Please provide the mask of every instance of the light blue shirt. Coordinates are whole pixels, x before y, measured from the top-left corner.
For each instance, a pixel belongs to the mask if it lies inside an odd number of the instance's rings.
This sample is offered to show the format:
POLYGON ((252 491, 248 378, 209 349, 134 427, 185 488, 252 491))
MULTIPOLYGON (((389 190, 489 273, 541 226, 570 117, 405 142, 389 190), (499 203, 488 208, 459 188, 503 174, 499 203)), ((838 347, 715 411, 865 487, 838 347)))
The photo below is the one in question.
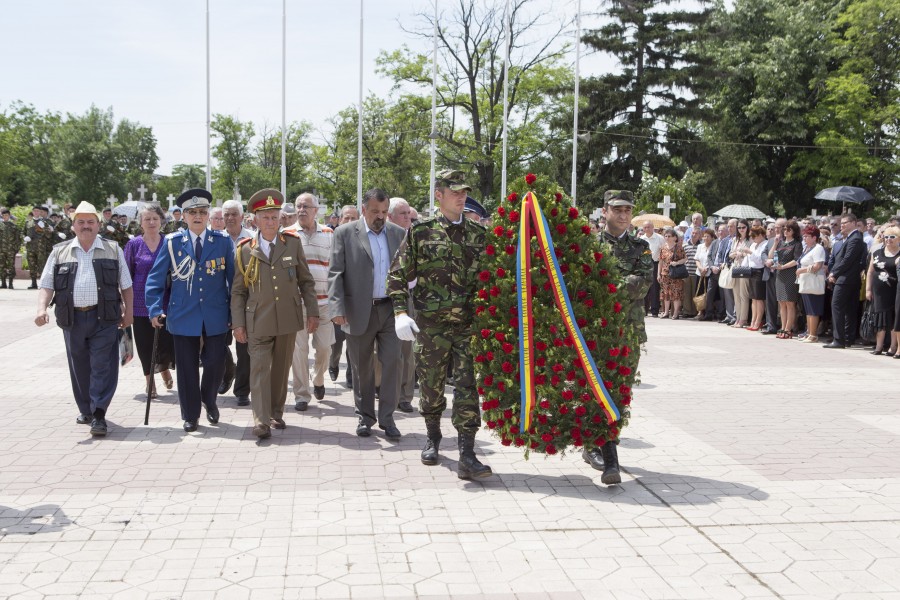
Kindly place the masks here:
POLYGON ((386 289, 386 279, 390 263, 390 258, 386 234, 384 230, 377 234, 369 228, 367 223, 363 219, 371 248, 374 267, 373 299, 385 298, 387 296, 386 289))

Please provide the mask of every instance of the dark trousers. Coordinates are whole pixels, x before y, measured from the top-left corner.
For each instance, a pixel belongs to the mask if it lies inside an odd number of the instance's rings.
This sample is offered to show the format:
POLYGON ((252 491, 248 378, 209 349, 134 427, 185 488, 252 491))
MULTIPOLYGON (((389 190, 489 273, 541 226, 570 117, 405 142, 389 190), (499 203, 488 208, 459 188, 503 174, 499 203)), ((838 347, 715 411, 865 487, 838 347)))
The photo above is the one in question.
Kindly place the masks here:
POLYGON ((710 319, 721 320, 724 316, 724 302, 723 291, 718 284, 718 273, 711 273, 708 277, 708 284, 706 314, 706 318, 710 319))
POLYGON ((226 333, 213 336, 187 336, 173 335, 179 400, 183 421, 198 421, 200 416, 201 402, 207 406, 215 406, 218 388, 222 381, 224 372, 224 360, 226 333), (201 380, 199 370, 199 364, 202 359, 204 367, 201 380))
POLYGON ((233 392, 235 396, 249 396, 250 392, 250 359, 249 355, 248 344, 243 344, 235 341, 236 345, 237 362, 236 364, 229 346, 225 345, 225 360, 224 375, 223 379, 228 379, 234 376, 234 383, 233 392))
POLYGON ((383 426, 393 424, 393 415, 398 403, 400 342, 395 333, 393 308, 389 301, 372 306, 366 331, 360 335, 346 335, 347 346, 354 374, 353 387, 357 415, 368 425, 373 425, 376 421, 383 426), (382 375, 377 418, 375 412, 375 347, 376 341, 378 346, 377 360, 380 362, 382 375))
POLYGON ((858 282, 846 284, 835 284, 832 299, 832 328, 834 341, 846 345, 851 345, 855 340, 858 320, 859 297, 861 284, 858 282))
MULTIPOLYGON (((782 328, 778 325, 779 318, 778 305, 775 288, 775 274, 771 273, 770 278, 765 282, 766 286, 765 313, 766 311, 766 326, 773 331, 778 331, 782 328)), ((811 335, 815 335, 814 331, 811 335)))
POLYGON ((98 313, 96 309, 86 312, 75 311, 72 327, 67 330, 63 330, 70 376, 74 396, 80 413, 97 416, 104 416, 117 387, 119 367, 118 334, 119 330, 117 324, 103 324, 97 319, 98 313))
POLYGON ((652 282, 644 301, 644 306, 645 312, 656 316, 659 314, 660 304, 660 290, 658 280, 659 261, 653 261, 653 277, 652 282))

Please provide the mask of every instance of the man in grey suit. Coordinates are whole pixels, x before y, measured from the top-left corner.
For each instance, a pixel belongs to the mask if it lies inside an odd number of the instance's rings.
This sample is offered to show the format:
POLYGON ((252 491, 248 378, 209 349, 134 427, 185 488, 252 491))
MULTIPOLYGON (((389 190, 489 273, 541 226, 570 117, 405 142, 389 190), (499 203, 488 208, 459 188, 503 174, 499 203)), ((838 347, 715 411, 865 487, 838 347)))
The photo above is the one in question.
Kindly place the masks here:
POLYGON ((388 439, 398 439, 401 435, 394 422, 393 415, 398 403, 400 343, 395 333, 393 307, 386 291, 386 278, 392 258, 404 239, 405 229, 387 221, 389 198, 385 191, 375 188, 366 192, 363 199, 362 219, 338 228, 335 233, 328 279, 329 304, 333 322, 341 327, 345 335, 352 369, 354 397, 359 421, 356 432, 359 437, 368 437, 376 421, 388 439), (378 346, 377 360, 381 363, 382 378, 377 416, 375 410, 375 342, 378 346))

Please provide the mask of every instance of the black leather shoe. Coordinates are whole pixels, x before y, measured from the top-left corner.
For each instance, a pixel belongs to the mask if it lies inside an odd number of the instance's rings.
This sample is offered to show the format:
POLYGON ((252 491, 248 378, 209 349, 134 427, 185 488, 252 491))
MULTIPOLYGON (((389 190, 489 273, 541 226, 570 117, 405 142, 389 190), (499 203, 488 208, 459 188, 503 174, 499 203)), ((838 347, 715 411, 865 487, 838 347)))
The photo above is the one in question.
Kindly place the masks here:
POLYGON ((821 347, 831 349, 843 349, 847 347, 843 344, 839 342, 835 341, 830 342, 832 343, 825 344, 821 347))
POLYGON ((233 374, 231 377, 226 376, 221 383, 217 391, 218 394, 222 395, 228 392, 234 380, 233 374))
POLYGON ((316 399, 320 400, 324 398, 325 394, 325 387, 323 386, 314 386, 314 395, 316 399))
POLYGON ((410 413, 414 412, 414 408, 410 402, 405 401, 398 404, 398 408, 401 412, 410 413))
POLYGON ((400 439, 402 435, 398 428, 394 424, 390 424, 383 426, 379 424, 379 429, 382 429, 385 433, 385 437, 389 439, 400 439))
POLYGON ((91 422, 91 426, 90 431, 91 435, 96 437, 105 436, 107 433, 108 428, 104 417, 94 417, 91 422))
POLYGON ((590 449, 584 448, 582 453, 582 457, 586 463, 587 463, 595 470, 603 471, 603 458, 600 450, 597 448, 590 449))
POLYGON ((308 401, 298 400, 295 404, 295 410, 298 411, 306 411, 308 408, 308 401))
POLYGON ((198 427, 197 421, 191 421, 185 420, 183 426, 184 432, 192 432, 197 431, 198 427))
POLYGON ((80 414, 76 419, 76 423, 83 425, 87 424, 91 424, 93 419, 92 415, 88 414, 80 414))
POLYGON ((207 410, 206 414, 208 422, 213 425, 217 424, 219 421, 220 414, 217 406, 215 404, 211 406, 207 406, 207 410))
POLYGON ((244 395, 240 396, 237 396, 237 406, 246 406, 250 405, 250 400, 248 396, 244 395))
POLYGON ((728 317, 726 317, 719 321, 720 324, 728 324, 730 320, 728 317))
POLYGON ((356 435, 360 437, 369 437, 371 434, 371 428, 362 421, 360 421, 356 429, 356 435))
POLYGON ((337 379, 339 372, 339 368, 337 367, 329 367, 328 371, 330 377, 333 382, 337 379))

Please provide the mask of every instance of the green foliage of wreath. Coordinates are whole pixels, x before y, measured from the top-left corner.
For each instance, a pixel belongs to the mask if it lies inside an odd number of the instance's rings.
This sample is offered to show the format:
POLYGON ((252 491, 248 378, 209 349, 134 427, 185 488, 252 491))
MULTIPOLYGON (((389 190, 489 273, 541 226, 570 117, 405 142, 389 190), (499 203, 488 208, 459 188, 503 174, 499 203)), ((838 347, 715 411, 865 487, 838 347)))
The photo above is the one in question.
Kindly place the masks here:
POLYGON ((485 424, 503 445, 523 448, 527 459, 530 452, 558 454, 572 447, 595 447, 616 439, 628 422, 637 366, 637 336, 627 321, 628 299, 618 282, 616 261, 609 249, 590 230, 588 221, 551 179, 530 175, 512 182, 510 195, 494 213, 479 277, 482 285, 476 300, 475 365, 485 424), (533 299, 536 401, 532 415, 532 428, 520 432, 519 334, 516 277, 516 254, 522 198, 530 191, 537 197, 549 226, 560 267, 576 319, 602 379, 620 413, 620 419, 611 424, 589 388, 571 339, 554 301, 550 279, 535 237, 531 238, 531 295, 533 299))

